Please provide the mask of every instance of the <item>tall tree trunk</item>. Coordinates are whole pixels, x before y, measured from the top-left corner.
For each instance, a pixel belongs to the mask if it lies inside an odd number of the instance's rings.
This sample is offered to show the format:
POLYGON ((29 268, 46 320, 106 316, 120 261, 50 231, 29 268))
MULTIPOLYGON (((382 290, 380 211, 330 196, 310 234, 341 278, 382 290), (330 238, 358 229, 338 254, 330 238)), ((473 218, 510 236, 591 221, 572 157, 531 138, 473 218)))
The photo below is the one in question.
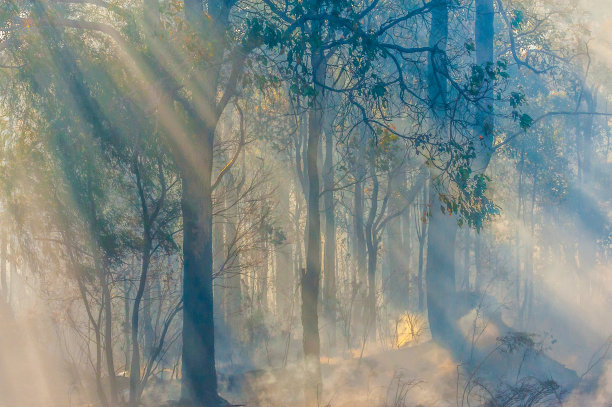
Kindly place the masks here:
POLYGON ((334 195, 333 191, 334 185, 334 165, 333 161, 334 135, 332 125, 330 122, 326 127, 325 132, 325 161, 323 170, 324 194, 325 232, 324 259, 324 280, 323 303, 324 317, 329 328, 330 346, 333 350, 336 344, 336 231, 335 210, 334 195))
MULTIPOLYGON (((433 338, 447 344, 453 340, 456 332, 451 312, 456 294, 454 260, 457 225, 455 218, 440 211, 441 204, 436 186, 432 184, 430 188, 429 201, 432 208, 428 232, 427 264, 425 273, 426 281, 428 317, 431 333, 433 338)), ((432 123, 438 132, 441 139, 444 140, 448 131, 447 114, 446 110, 447 84, 443 73, 446 69, 446 62, 443 56, 446 51, 448 38, 448 9, 449 5, 447 0, 439 0, 431 12, 431 29, 429 39, 429 46, 440 51, 432 54, 428 68, 428 93, 430 102, 432 106, 432 123)))
POLYGON ((188 88, 192 92, 194 113, 188 111, 192 133, 189 139, 189 150, 175 160, 180 166, 182 189, 181 203, 183 220, 183 302, 182 392, 182 397, 197 406, 215 406, 219 401, 215 361, 212 233, 212 174, 214 135, 224 106, 217 106, 217 99, 220 71, 225 50, 225 32, 227 28, 231 3, 223 0, 209 0, 205 11, 202 0, 185 0, 184 9, 186 20, 201 39, 207 41, 214 51, 212 55, 213 60, 196 69, 188 84, 188 88))
POLYGON ((324 88, 318 84, 325 83, 326 75, 326 62, 322 52, 315 47, 313 51, 312 62, 312 82, 315 87, 315 95, 309 110, 308 127, 307 158, 308 197, 307 204, 306 269, 302 278, 302 308, 303 348, 306 372, 305 389, 305 407, 315 407, 319 405, 319 398, 321 382, 320 367, 320 342, 318 322, 318 303, 321 268, 321 240, 319 198, 320 193, 318 163, 318 148, 322 134, 324 88))
POLYGON ((203 164, 200 173, 190 169, 182 171, 182 198, 181 203, 183 215, 183 247, 184 269, 183 292, 184 307, 183 311, 182 390, 182 397, 199 406, 215 406, 218 401, 215 359, 213 285, 211 172, 212 168, 212 153, 214 128, 208 128, 205 134, 206 139, 201 149, 203 164))
MULTIPOLYGON (((475 122, 473 133, 473 142, 476 148, 476 157, 472 167, 476 173, 481 174, 485 172, 493 153, 494 125, 494 84, 492 79, 485 75, 484 90, 476 107, 475 122)), ((486 72, 492 68, 494 63, 494 9, 493 0, 476 0, 475 36, 476 64, 486 72)), ((475 240, 476 284, 478 290, 482 289, 482 254, 481 245, 482 239, 480 235, 481 231, 477 231, 478 235, 475 240)))

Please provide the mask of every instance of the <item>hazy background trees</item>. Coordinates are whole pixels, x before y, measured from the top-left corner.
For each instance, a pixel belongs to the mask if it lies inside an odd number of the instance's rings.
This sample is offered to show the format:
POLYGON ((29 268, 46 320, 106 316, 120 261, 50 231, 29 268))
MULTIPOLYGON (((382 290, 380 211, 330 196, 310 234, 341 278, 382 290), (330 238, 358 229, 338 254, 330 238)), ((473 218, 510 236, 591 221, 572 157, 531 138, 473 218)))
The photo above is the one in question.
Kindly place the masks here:
MULTIPOLYGON (((0 5, 1 138, 0 149, 0 319, 7 332, 1 340, 0 402, 9 405, 162 404, 171 399, 202 407, 232 403, 330 405, 351 395, 338 381, 368 365, 392 355, 403 363, 444 372, 444 362, 423 361, 431 352, 461 368, 453 372, 465 390, 463 396, 439 394, 450 402, 509 403, 537 393, 539 406, 558 393, 593 394, 607 362, 608 276, 610 253, 610 165, 609 61, 605 40, 605 17, 589 15, 576 3, 565 1, 453 0, 364 2, 339 0, 277 1, 209 0, 118 2, 80 0, 8 1, 0 5)), ((411 388, 392 368, 373 367, 392 387, 411 388)), ((359 402, 389 404, 381 398, 359 402)))

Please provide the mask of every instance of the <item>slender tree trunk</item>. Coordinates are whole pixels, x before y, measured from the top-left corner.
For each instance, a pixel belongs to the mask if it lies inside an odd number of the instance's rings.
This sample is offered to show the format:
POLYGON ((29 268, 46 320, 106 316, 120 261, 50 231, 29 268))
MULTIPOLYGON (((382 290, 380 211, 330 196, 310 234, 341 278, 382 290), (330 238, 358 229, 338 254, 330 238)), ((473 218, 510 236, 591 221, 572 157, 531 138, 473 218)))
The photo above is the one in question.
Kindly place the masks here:
POLYGON ((418 290, 418 308, 421 313, 425 310, 425 297, 424 280, 423 276, 424 272, 424 248, 426 240, 428 224, 426 222, 423 226, 423 236, 419 238, 418 264, 417 286, 418 290))
POLYGON ((517 308, 520 304, 521 274, 521 267, 520 250, 521 246, 520 229, 519 224, 523 207, 522 203, 523 201, 523 190, 524 156, 525 155, 524 150, 521 150, 520 155, 518 184, 517 191, 517 203, 516 226, 515 260, 516 286, 515 290, 517 308))
POLYGON ((154 339, 155 334, 153 325, 152 310, 152 300, 151 291, 152 287, 151 282, 151 278, 147 277, 147 282, 145 286, 143 301, 143 322, 144 344, 144 355, 147 359, 150 356, 154 345, 155 337, 154 339))
MULTIPOLYGON (((144 297, 147 285, 147 280, 150 261, 151 245, 151 241, 149 237, 145 236, 141 262, 141 269, 138 289, 135 297, 132 311, 131 328, 132 357, 130 371, 130 387, 129 404, 134 407, 138 405, 142 391, 141 384, 141 361, 139 337, 139 327, 140 307, 144 297)), ((149 235, 148 226, 145 226, 145 235, 149 235)))
MULTIPOLYGON (((126 370, 130 369, 131 361, 131 333, 130 328, 131 324, 130 303, 131 287, 129 279, 125 279, 124 284, 124 314, 125 318, 123 330, 124 330, 125 352, 125 368, 126 370)), ((134 266, 133 267, 133 263, 129 270, 132 271, 134 266)))
POLYGON ((335 349, 336 341, 336 237, 335 205, 333 192, 334 184, 334 166, 333 159, 334 135, 331 123, 325 130, 325 160, 323 172, 324 192, 325 234, 324 257, 324 289, 323 296, 324 316, 329 327, 330 347, 335 349))
POLYGON ((525 268, 526 280, 524 286, 524 295, 523 304, 521 310, 521 320, 524 325, 528 326, 533 312, 534 278, 534 261, 535 239, 535 213, 536 191, 538 172, 536 167, 533 179, 533 184, 531 193, 530 224, 530 236, 529 240, 528 251, 525 262, 525 268))
POLYGON ((12 307, 16 298, 20 297, 19 296, 18 292, 15 291, 21 287, 22 287, 21 282, 17 280, 19 279, 17 268, 17 254, 16 243, 14 239, 10 239, 10 250, 8 254, 8 259, 10 262, 10 269, 9 292, 9 297, 8 301, 10 306, 12 307))
POLYGON ((270 263, 269 265, 270 244, 268 235, 265 231, 262 237, 263 243, 263 247, 261 253, 262 258, 261 261, 261 267, 259 271, 259 276, 257 280, 258 290, 259 306, 262 311, 268 311, 268 285, 270 278, 270 263))
POLYGON ((288 181, 279 177, 278 182, 279 203, 278 212, 279 221, 283 229, 285 239, 277 244, 275 248, 276 272, 276 312, 280 320, 283 325, 283 329, 288 328, 287 311, 290 307, 293 295, 294 281, 294 272, 292 263, 293 253, 293 243, 299 235, 296 233, 289 233, 293 228, 290 216, 290 194, 288 181))
POLYGON ((425 302, 424 273, 424 250, 428 234, 429 222, 427 216, 427 211, 426 206, 429 201, 428 183, 426 182, 422 191, 422 202, 423 204, 422 213, 417 213, 418 215, 416 221, 420 223, 417 227, 417 235, 419 248, 418 249, 418 270, 417 279, 418 301, 418 309, 421 313, 425 311, 425 302))
POLYGON ((8 304, 8 297, 7 270, 7 236, 0 237, 0 293, 1 301, 8 304))
MULTIPOLYGON (((581 236, 578 247, 579 251, 580 268, 588 282, 590 288, 592 284, 589 276, 596 263, 597 251, 597 240, 599 233, 599 223, 592 211, 586 204, 589 200, 583 196, 580 202, 580 232, 581 236)), ((592 169, 592 164, 596 159, 594 156, 594 146, 593 142, 594 134, 594 115, 586 115, 582 121, 582 167, 581 187, 586 191, 593 190, 594 176, 592 169)), ((584 98, 587 111, 591 113, 595 113, 597 109, 596 89, 591 88, 587 88, 584 92, 584 98)))
MULTIPOLYGON (((354 241, 353 249, 354 257, 356 261, 356 270, 353 271, 353 299, 351 303, 353 308, 351 312, 352 319, 351 326, 356 330, 365 327, 367 308, 367 252, 365 232, 364 205, 364 184, 363 180, 365 176, 364 170, 366 166, 363 148, 358 146, 356 163, 354 171, 356 180, 354 185, 353 226, 354 241)), ((360 142, 361 146, 365 140, 362 134, 360 142)))
MULTIPOLYGON (((386 252, 385 271, 383 274, 382 279, 387 288, 387 303, 392 310, 399 311, 404 311, 410 305, 409 264, 409 251, 410 253, 408 230, 409 228, 408 217, 403 215, 412 212, 404 209, 404 213, 394 221, 390 222, 386 228, 386 247, 388 247, 386 252), (405 232, 402 235, 402 226, 405 232)), ((402 203, 399 197, 400 190, 404 181, 404 172, 403 167, 390 175, 392 178, 389 185, 392 190, 389 199, 388 207, 389 213, 392 215, 402 210, 402 203)))
POLYGON ((370 207, 365 229, 368 260, 368 266, 367 270, 368 276, 368 292, 366 310, 366 322, 365 327, 368 331, 369 335, 372 339, 376 339, 376 274, 378 247, 378 239, 374 224, 378 210, 378 203, 379 183, 376 171, 374 160, 370 163, 372 182, 372 195, 370 201, 370 207))
MULTIPOLYGON (((364 207, 363 189, 364 187, 362 180, 363 176, 362 170, 364 165, 364 159, 358 158, 358 162, 356 172, 356 180, 354 188, 354 220, 353 224, 354 228, 354 250, 357 266, 357 280, 360 287, 360 291, 363 290, 366 284, 366 276, 367 258, 365 232, 364 207)), ((361 152, 358 153, 361 157, 361 152)))
POLYGON ((238 240, 236 225, 239 209, 236 202, 238 199, 238 190, 233 176, 231 172, 227 174, 229 189, 225 198, 225 205, 227 209, 227 216, 228 220, 225 224, 225 230, 224 251, 230 258, 227 265, 227 273, 225 279, 227 283, 224 293, 226 297, 224 302, 225 306, 225 312, 224 317, 229 329, 231 333, 238 334, 241 324, 240 311, 242 300, 241 273, 240 268, 240 256, 237 250, 238 240))
POLYGON ((112 298, 108 280, 109 274, 105 267, 99 270, 100 275, 99 279, 102 289, 102 293, 104 316, 104 350, 108 377, 109 378, 111 402, 114 407, 118 402, 118 389, 114 364, 112 325, 112 298))

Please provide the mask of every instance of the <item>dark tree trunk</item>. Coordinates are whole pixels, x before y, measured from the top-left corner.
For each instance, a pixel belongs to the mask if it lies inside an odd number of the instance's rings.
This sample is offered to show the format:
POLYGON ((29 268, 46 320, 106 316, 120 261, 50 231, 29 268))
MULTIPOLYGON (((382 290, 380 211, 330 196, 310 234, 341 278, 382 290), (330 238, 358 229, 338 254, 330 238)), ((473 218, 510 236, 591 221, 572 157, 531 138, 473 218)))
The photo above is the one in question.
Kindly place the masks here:
POLYGON ((184 269, 183 292, 184 307, 183 311, 182 388, 182 397, 199 406, 215 406, 218 401, 215 361, 213 286, 212 223, 212 196, 211 184, 212 154, 214 127, 206 130, 200 151, 203 165, 198 170, 190 168, 182 171, 182 179, 183 247, 184 269))
MULTIPOLYGON (((183 299, 182 398, 197 406, 213 407, 219 403, 215 358, 213 282, 212 224, 212 171, 214 138, 220 115, 225 107, 217 105, 220 69, 225 51, 224 39, 228 24, 231 2, 220 0, 209 0, 205 11, 201 0, 184 0, 185 18, 201 39, 207 41, 214 51, 212 58, 217 59, 206 64, 206 68, 199 67, 187 83, 192 95, 192 111, 187 111, 191 128, 188 150, 181 149, 175 160, 180 167, 182 186, 181 202, 183 221, 183 299)), ((224 96, 231 96, 230 88, 235 84, 227 83, 224 96)))

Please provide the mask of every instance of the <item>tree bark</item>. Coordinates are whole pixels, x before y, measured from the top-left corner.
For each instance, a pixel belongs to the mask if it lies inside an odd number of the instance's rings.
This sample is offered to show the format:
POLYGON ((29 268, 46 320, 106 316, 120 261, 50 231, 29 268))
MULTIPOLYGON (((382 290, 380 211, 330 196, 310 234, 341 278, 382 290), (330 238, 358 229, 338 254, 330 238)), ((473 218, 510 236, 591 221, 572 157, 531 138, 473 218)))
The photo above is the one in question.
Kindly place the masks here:
MULTIPOLYGON (((200 39, 208 41, 213 49, 212 60, 207 62, 204 67, 198 67, 188 83, 188 87, 192 94, 193 112, 188 112, 192 133, 188 140, 189 150, 176 157, 182 181, 182 195, 181 202, 183 221, 183 298, 184 304, 182 337, 183 341, 182 356, 182 398, 197 406, 209 407, 218 405, 219 401, 215 361, 212 233, 212 171, 214 138, 220 115, 225 106, 217 106, 217 99, 220 71, 225 50, 224 35, 228 25, 231 2, 220 0, 209 0, 205 11, 201 0, 184 0, 185 17, 200 39), (205 19, 211 23, 205 25, 205 19)), ((230 91, 231 82, 224 91, 230 91)))

